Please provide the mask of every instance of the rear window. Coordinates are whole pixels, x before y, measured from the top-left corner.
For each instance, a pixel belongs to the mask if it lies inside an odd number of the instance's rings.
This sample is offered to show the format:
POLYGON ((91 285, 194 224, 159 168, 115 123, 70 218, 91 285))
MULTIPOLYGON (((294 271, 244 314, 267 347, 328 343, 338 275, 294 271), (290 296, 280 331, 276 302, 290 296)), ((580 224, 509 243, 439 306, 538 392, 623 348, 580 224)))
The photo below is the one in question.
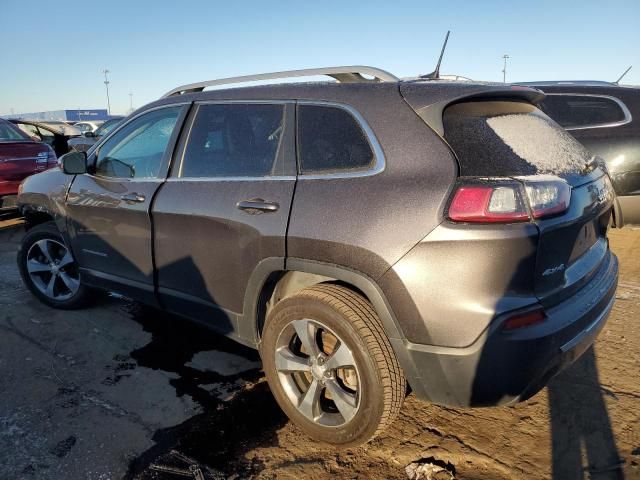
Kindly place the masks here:
POLYGON ((443 116, 445 138, 458 156, 462 176, 509 176, 542 174, 580 172, 593 156, 569 134, 534 106, 528 103, 511 101, 476 101, 456 104, 446 109, 443 116))
POLYGON ((366 170, 373 166, 375 158, 364 132, 354 117, 346 110, 338 107, 311 105, 300 105, 298 109, 298 127, 299 159, 301 174, 333 173, 366 170))
POLYGON ((584 128, 604 126, 625 123, 630 119, 622 102, 612 97, 589 95, 548 94, 540 106, 542 110, 564 128, 584 128))
POLYGON ((29 139, 26 135, 22 134, 19 130, 9 123, 8 122, 0 121, 0 142, 15 141, 23 141, 29 139))

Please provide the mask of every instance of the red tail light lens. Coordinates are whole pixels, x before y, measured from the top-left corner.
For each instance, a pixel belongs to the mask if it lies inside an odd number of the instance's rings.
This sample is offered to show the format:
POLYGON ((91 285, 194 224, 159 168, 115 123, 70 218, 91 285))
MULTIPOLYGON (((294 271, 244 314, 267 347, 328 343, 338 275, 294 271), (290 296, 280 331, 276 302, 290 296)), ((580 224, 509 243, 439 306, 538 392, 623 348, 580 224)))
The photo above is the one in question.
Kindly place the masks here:
POLYGON ((460 186, 457 190, 449 207, 448 215, 452 221, 489 223, 496 222, 516 222, 529 220, 529 216, 523 204, 517 185, 471 185, 460 186))
POLYGON ((472 179, 468 183, 460 184, 457 188, 448 209, 448 216, 452 221, 461 222, 486 223, 506 223, 527 221, 532 218, 537 219, 559 214, 567 210, 569 206, 571 194, 571 187, 560 178, 548 176, 541 177, 517 177, 518 183, 511 179, 489 179, 482 181, 472 179))
POLYGON ((547 317, 543 309, 540 309, 532 311, 515 315, 509 318, 504 322, 502 327, 504 331, 509 331, 530 326, 544 322, 547 317))

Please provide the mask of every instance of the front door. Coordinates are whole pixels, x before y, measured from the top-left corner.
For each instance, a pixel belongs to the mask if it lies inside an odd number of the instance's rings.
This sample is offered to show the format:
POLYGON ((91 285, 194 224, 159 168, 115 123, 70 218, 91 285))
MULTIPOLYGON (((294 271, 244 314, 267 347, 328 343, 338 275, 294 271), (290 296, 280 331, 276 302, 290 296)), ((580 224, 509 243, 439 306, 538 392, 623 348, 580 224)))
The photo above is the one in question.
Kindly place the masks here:
POLYGON ((151 237, 150 205, 156 191, 166 177, 169 160, 186 107, 182 105, 173 105, 152 110, 134 118, 108 138, 89 158, 90 172, 76 177, 70 189, 67 200, 69 231, 72 249, 81 267, 81 273, 87 283, 109 288, 122 289, 128 294, 146 300, 154 301, 153 268, 151 237))
POLYGON ((160 189, 153 207, 158 292, 165 306, 169 309, 202 321, 227 334, 236 335, 243 312, 243 302, 249 279, 259 263, 265 259, 284 259, 287 224, 296 180, 293 120, 294 103, 205 103, 198 105, 184 129, 190 133, 180 150, 182 161, 174 166, 169 179, 160 189))

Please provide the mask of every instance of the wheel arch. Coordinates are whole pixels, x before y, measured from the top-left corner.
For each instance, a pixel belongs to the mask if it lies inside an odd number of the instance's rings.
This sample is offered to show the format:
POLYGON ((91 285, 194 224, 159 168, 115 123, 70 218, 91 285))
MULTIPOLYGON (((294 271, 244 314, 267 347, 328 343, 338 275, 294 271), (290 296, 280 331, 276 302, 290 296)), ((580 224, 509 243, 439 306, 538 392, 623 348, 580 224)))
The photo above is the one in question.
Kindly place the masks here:
MULTIPOLYGON (((430 398, 421 379, 421 372, 412 359, 406 346, 406 338, 384 294, 375 281, 363 273, 338 265, 297 258, 283 258, 269 258, 262 261, 254 271, 250 280, 246 291, 243 312, 244 321, 238 326, 240 336, 257 348, 260 344, 260 329, 264 324, 269 307, 268 303, 279 288, 280 299, 292 295, 303 288, 320 283, 336 283, 351 289, 364 296, 372 305, 381 320, 383 327, 406 378, 412 389, 420 398, 430 398)), ((438 365, 433 365, 435 370, 438 365)))
POLYGON ((243 311, 244 323, 241 334, 244 338, 252 338, 257 346, 260 342, 260 333, 268 312, 277 302, 294 294, 304 288, 320 283, 336 283, 353 290, 365 297, 373 306, 380 318, 389 339, 405 339, 404 335, 393 314, 389 304, 375 281, 364 274, 342 266, 303 259, 293 258, 280 258, 266 258, 256 268, 251 276, 245 296, 243 311))

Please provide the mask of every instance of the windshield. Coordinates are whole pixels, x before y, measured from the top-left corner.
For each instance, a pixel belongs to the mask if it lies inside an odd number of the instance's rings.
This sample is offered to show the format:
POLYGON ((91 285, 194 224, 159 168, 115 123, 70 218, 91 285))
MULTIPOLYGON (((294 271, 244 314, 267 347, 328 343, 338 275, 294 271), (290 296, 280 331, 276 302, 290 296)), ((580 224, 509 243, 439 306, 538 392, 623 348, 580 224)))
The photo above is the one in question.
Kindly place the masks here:
POLYGON ((23 141, 31 139, 16 128, 12 125, 6 122, 0 122, 0 142, 23 141))

